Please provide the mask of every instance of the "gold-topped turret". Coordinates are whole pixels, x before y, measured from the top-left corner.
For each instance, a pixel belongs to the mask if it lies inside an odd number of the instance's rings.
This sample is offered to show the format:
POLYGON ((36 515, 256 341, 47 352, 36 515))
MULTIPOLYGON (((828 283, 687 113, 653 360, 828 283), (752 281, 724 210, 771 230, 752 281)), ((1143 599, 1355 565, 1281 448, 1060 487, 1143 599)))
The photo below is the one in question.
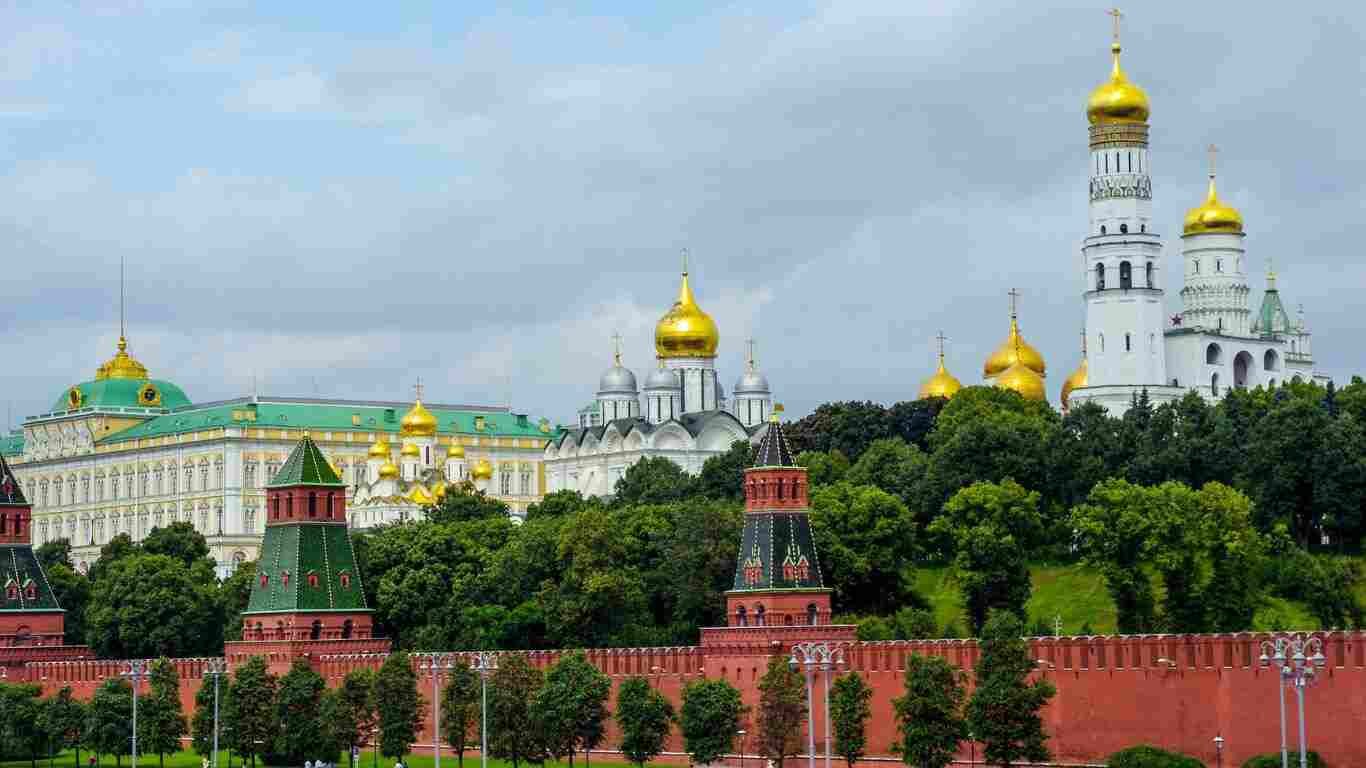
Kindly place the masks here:
POLYGON ((945 361, 944 343, 947 339, 941 331, 936 338, 938 342, 938 364, 936 372, 923 382, 918 395, 919 400, 934 397, 952 398, 962 387, 960 381, 947 371, 945 361))
POLYGON ((494 472, 493 465, 485 458, 480 458, 476 463, 471 472, 472 479, 478 481, 486 481, 492 479, 494 472))
POLYGON ((1183 235, 1191 235, 1211 233, 1244 234, 1244 224, 1242 216, 1237 209, 1220 201, 1217 195, 1215 160, 1218 149, 1213 145, 1209 146, 1210 166, 1207 196, 1202 204, 1189 210, 1184 220, 1183 235))
POLYGON ((140 380, 149 378, 147 368, 127 353, 127 339, 121 335, 118 340, 116 353, 114 357, 99 366, 95 376, 95 380, 120 379, 131 379, 140 380))
POLYGON ((372 444, 368 450, 368 458, 375 459, 389 459, 391 452, 390 446, 385 436, 381 434, 374 444, 372 444))
POLYGON ((698 306, 690 286, 686 250, 678 298, 656 325, 655 336, 656 351, 659 358, 715 358, 719 344, 719 332, 714 320, 698 306))
POLYGON ((1063 383, 1060 397, 1062 410, 1066 412, 1070 409, 1069 400, 1072 390, 1087 387, 1089 378, 1086 339, 1085 331, 1083 329, 1082 336, 1081 361, 1078 367, 1063 383))
POLYGON ((1011 308, 1010 315, 1010 330, 1007 338, 987 359, 983 368, 984 377, 989 379, 1001 375, 1016 363, 1021 363, 1041 377, 1046 375, 1046 365, 1043 357, 1036 349, 1024 341, 1019 329, 1016 301, 1020 293, 1012 288, 1009 292, 1011 308))
POLYGON ((1109 79, 1093 90, 1088 99, 1087 106, 1088 121, 1093 125, 1108 124, 1142 124, 1147 122, 1150 115, 1149 99, 1143 89, 1129 80, 1121 68, 1120 59, 1119 25, 1122 15, 1118 9, 1112 9, 1109 13, 1114 17, 1114 36, 1111 48, 1112 56, 1112 71, 1109 79))

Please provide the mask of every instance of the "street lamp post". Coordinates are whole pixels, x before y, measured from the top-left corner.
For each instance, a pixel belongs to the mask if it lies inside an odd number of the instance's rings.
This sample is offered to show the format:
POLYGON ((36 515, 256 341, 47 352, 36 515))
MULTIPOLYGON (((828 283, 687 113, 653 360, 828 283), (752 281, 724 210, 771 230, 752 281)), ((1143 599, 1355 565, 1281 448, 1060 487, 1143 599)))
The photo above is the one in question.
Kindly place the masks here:
POLYGON ((969 730, 967 737, 969 745, 970 754, 969 767, 975 766, 975 734, 969 730))
POLYGON ((813 701, 814 679, 817 672, 824 672, 824 714, 825 768, 830 768, 831 760, 829 697, 830 673, 837 666, 843 664, 843 646, 838 643, 816 642, 812 641, 794 644, 789 662, 789 667, 795 670, 801 667, 805 673, 808 703, 808 768, 815 768, 814 717, 813 701))
POLYGON ((739 768, 743 768, 744 764, 744 738, 746 734, 746 729, 740 729, 736 732, 740 739, 739 768))
POLYGON ((1305 731, 1304 690, 1318 680, 1316 670, 1327 663, 1322 651, 1322 641, 1317 637, 1296 633, 1261 642, 1260 663, 1265 667, 1274 664, 1279 674, 1278 695, 1281 701, 1282 768, 1289 768, 1288 760, 1284 706, 1284 687, 1293 687, 1296 693, 1298 706, 1299 754, 1300 768, 1307 768, 1307 749, 1305 731))
POLYGON ((120 674, 132 681, 132 743, 131 764, 132 768, 137 768, 138 747, 137 720, 138 709, 137 705, 141 679, 146 676, 148 666, 146 660, 134 660, 127 663, 127 668, 120 674))
POLYGON ((1213 740, 1216 750, 1216 768, 1222 768, 1222 752, 1224 744, 1224 739, 1221 734, 1217 734, 1213 740))
POLYGON ((218 768, 219 754, 219 681, 226 670, 226 659, 207 659, 204 671, 205 676, 212 677, 214 684, 213 735, 212 743, 213 755, 212 764, 213 768, 218 768))
POLYGON ((455 666, 450 654, 434 653, 419 663, 419 669, 429 674, 432 680, 433 700, 433 738, 434 764, 435 768, 440 768, 440 750, 441 746, 440 717, 440 680, 443 674, 452 670, 455 666))
POLYGON ((490 673, 497 670, 497 657, 495 653, 489 652, 477 652, 475 659, 475 664, 473 668, 480 676, 481 682, 481 758, 482 768, 487 768, 488 762, 487 707, 487 678, 490 673))

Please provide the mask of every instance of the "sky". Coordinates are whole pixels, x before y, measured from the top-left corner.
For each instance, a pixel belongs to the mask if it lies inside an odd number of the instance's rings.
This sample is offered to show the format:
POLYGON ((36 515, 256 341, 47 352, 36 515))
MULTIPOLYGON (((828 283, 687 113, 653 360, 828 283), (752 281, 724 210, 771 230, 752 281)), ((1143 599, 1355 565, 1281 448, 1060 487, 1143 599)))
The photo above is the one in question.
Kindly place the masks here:
MULTIPOLYGON (((342 3, 126 2, 0 2, 0 398, 10 425, 41 411, 112 355, 119 330, 119 259, 126 260, 126 328, 133 356, 201 402, 251 394, 405 400, 420 377, 430 402, 500 404, 560 423, 591 398, 620 331, 626 363, 642 377, 653 367, 653 325, 676 296, 681 249, 689 249, 694 291, 723 333, 717 366, 728 391, 742 371, 748 337, 779 401, 797 416, 828 400, 911 400, 934 365, 937 332, 946 333, 948 368, 967 384, 1008 331, 1008 290, 1019 289, 1022 332, 1047 357, 1050 400, 1079 359, 1083 280, 1079 250, 1087 219, 1087 94, 1109 74, 1110 20, 1102 3, 931 3, 900 0, 558 4, 514 2, 342 3)), ((1358 349, 1366 301, 1358 224, 1366 213, 1364 5, 1350 2, 1269 5, 1157 0, 1129 10, 1123 21, 1124 69, 1151 96, 1154 211, 1164 240, 1168 311, 1179 311, 1181 216, 1204 197, 1207 144, 1219 144, 1220 196, 1244 213, 1254 311, 1272 258, 1287 306, 1304 305, 1319 368, 1341 381, 1362 370, 1358 349)))

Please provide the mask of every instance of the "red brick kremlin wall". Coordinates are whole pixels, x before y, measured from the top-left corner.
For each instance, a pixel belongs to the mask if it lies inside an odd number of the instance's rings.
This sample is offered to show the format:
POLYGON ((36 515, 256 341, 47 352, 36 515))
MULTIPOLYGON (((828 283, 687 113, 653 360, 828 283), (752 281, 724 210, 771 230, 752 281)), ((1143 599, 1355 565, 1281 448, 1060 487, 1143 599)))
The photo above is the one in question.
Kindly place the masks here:
MULTIPOLYGON (((1276 674, 1256 664, 1262 634, 1039 638, 1031 641, 1030 654, 1042 661, 1038 673, 1054 682, 1059 693, 1044 713, 1056 762, 1067 764, 1101 763, 1106 755, 1124 747, 1146 743, 1193 754, 1214 765, 1212 738, 1219 733, 1226 739, 1224 765, 1235 766, 1251 755, 1279 750, 1276 674)), ((1328 663, 1306 695, 1308 741, 1335 768, 1366 764, 1366 632, 1322 632, 1328 663)), ((587 651, 589 660, 613 679, 613 689, 628 676, 643 675, 678 705, 683 687, 698 676, 723 677, 741 689, 746 704, 758 706, 757 681, 766 667, 767 655, 760 645, 737 638, 729 645, 710 637, 707 646, 646 649, 607 649, 587 651)), ((860 672, 874 688, 873 715, 869 724, 870 755, 890 757, 889 747, 896 736, 891 699, 901 695, 904 661, 913 653, 941 656, 966 669, 979 657, 975 640, 850 643, 845 650, 846 668, 860 672)), ((48 694, 68 685, 84 699, 105 679, 117 675, 123 666, 117 661, 35 661, 9 670, 9 682, 37 681, 48 694)), ((309 659, 334 687, 351 668, 379 666, 384 655, 336 648, 325 641, 309 659)), ((184 682, 181 693, 187 712, 203 679, 204 659, 175 660, 184 682)), ((526 652, 529 661, 540 668, 552 664, 563 651, 526 652)), ((1296 711, 1292 693, 1287 703, 1293 745, 1296 711)), ((430 678, 420 677, 419 689, 425 699, 431 696, 430 678)), ((819 748, 823 712, 818 691, 816 712, 819 748)), ((675 732, 668 749, 681 752, 682 744, 675 732)), ((790 649, 780 645, 771 648, 786 657, 790 649)), ((607 746, 615 745, 618 735, 610 731, 607 746)), ((430 746, 430 734, 424 733, 418 742, 430 746)))

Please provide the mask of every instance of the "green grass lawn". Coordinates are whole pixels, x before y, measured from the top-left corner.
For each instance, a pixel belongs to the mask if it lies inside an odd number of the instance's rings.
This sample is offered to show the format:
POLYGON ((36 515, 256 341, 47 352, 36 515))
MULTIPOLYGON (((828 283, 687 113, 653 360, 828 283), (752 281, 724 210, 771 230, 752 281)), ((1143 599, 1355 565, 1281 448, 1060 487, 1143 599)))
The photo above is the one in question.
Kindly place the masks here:
MULTIPOLYGON (((190 751, 182 751, 165 758, 165 768, 201 768, 201 757, 190 751)), ((404 761, 411 768, 434 768, 434 761, 430 749, 409 754, 404 761)), ((371 751, 363 751, 357 768, 393 768, 394 760, 381 757, 376 761, 371 751)), ((65 751, 54 756, 52 763, 53 768, 76 768, 74 751, 65 751)), ((139 768, 158 768, 160 764, 157 755, 139 755, 139 768)), ((628 763, 601 761, 593 758, 591 765, 606 768, 625 768, 628 763)), ((0 768, 29 768, 30 761, 0 761, 0 768)), ((480 759, 476 754, 467 754, 465 762, 467 768, 480 768, 480 759)), ((112 756, 100 756, 99 764, 100 768, 115 768, 116 762, 112 756)), ((489 763, 490 768, 511 768, 511 762, 490 758, 489 763)), ((447 753, 443 753, 442 764, 448 768, 456 768, 457 761, 447 753)), ((229 768, 229 754, 223 751, 220 755, 219 768, 229 768)), ((80 755, 81 768, 89 768, 89 753, 83 750, 80 755)), ((567 768, 568 764, 554 761, 547 761, 544 768, 567 768)), ((350 768, 344 754, 338 762, 339 768, 350 768)), ((125 768, 130 766, 129 755, 123 755, 121 765, 125 768)), ((242 765, 241 758, 234 755, 232 764, 235 768, 242 765)), ((39 768, 48 768, 47 758, 38 761, 39 768)), ((576 768, 583 768, 582 757, 576 759, 576 768)), ((258 768, 266 768, 265 764, 258 760, 258 768)), ((279 768, 301 768, 301 766, 288 766, 279 768)))
MULTIPOLYGON (((1055 617, 1060 617, 1063 635, 1078 634, 1087 623, 1095 634, 1110 634, 1116 631, 1116 613, 1101 575, 1093 569, 1076 564, 1060 566, 1031 566, 1032 595, 1026 607, 1031 622, 1041 620, 1051 628, 1055 617)), ((967 628, 959 586, 953 569, 946 567, 916 569, 915 589, 930 602, 937 625, 942 626, 952 621, 966 632, 967 628)), ((1302 629, 1317 629, 1318 623, 1302 603, 1277 597, 1266 597, 1254 617, 1253 629, 1259 631, 1302 629)), ((1359 598, 1366 603, 1366 583, 1358 587, 1359 598)), ((1160 582, 1155 582, 1156 597, 1160 600, 1163 594, 1160 582)))

